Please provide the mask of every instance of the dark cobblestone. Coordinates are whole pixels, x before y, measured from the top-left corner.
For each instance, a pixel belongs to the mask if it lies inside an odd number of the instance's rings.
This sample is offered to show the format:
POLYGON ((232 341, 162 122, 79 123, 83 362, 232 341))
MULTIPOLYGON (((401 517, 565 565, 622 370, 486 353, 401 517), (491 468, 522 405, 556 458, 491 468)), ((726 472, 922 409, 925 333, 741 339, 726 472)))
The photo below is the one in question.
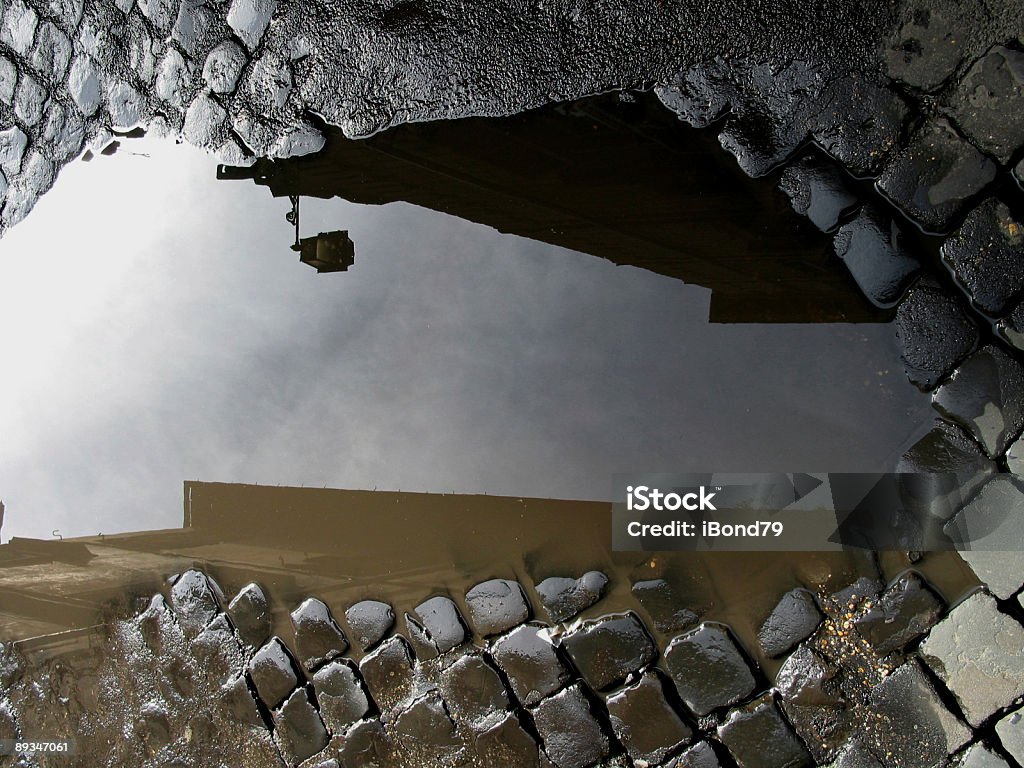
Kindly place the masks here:
POLYGON ((813 761, 803 744, 785 721, 769 693, 744 707, 730 711, 725 722, 718 729, 718 736, 735 760, 739 768, 795 768, 812 765, 813 761))
POLYGON ((290 616, 295 634, 295 646, 298 657, 306 671, 311 672, 324 663, 338 657, 349 648, 346 638, 334 619, 328 607, 321 601, 315 598, 309 598, 293 611, 290 616))
POLYGON ((443 672, 440 684, 441 691, 450 711, 460 721, 476 722, 485 720, 494 713, 507 711, 510 706, 510 701, 504 685, 495 669, 482 655, 472 654, 461 657, 443 672))
POLYGON ((517 582, 506 579, 492 579, 476 585, 466 593, 466 604, 470 624, 477 633, 485 637, 500 634, 526 621, 529 617, 529 607, 521 586, 517 582))
POLYGON ((557 623, 567 621, 599 600, 608 582, 607 576, 597 571, 590 571, 575 579, 560 577, 550 577, 537 584, 535 589, 540 598, 541 602, 552 621, 557 623))
POLYGON ((170 604, 179 623, 188 635, 193 636, 203 629, 220 611, 220 589, 204 574, 195 570, 189 570, 176 579, 170 590, 170 604))
POLYGON ((932 389, 953 370, 954 366, 977 347, 980 336, 977 326, 955 298, 944 291, 934 282, 921 280, 914 285, 898 308, 896 320, 896 333, 908 377, 917 386, 926 390, 932 389))
POLYGON ((605 616, 585 623, 562 638, 561 644, 586 682, 596 690, 603 690, 617 683, 651 663, 657 655, 657 649, 640 620, 634 613, 630 612, 625 614, 605 616))
POLYGON ((389 638, 360 661, 359 669, 370 695, 380 710, 384 711, 394 708, 410 697, 414 690, 413 658, 407 642, 402 638, 397 636, 389 638))
POLYGON ((970 144, 960 137, 945 120, 937 119, 928 122, 916 133, 907 147, 893 155, 876 183, 879 190, 912 219, 929 231, 942 232, 948 231, 956 218, 966 207, 972 198, 983 190, 996 178, 996 166, 970 144))
POLYGON ((927 632, 937 621, 944 611, 944 605, 940 598, 930 589, 916 572, 911 571, 902 575, 873 603, 872 607, 859 615, 853 624, 857 631, 880 656, 900 650, 927 632))
POLYGON ((637 682, 608 698, 606 703, 614 732, 633 760, 656 764, 692 738, 693 733, 666 700, 662 682, 655 672, 647 672, 637 682))
POLYGON ((795 211, 805 216, 822 232, 831 232, 837 228, 841 219, 858 205, 858 199, 848 188, 840 171, 831 164, 823 161, 813 155, 807 155, 789 164, 782 172, 779 188, 788 196, 795 211))
POLYGON ((542 699, 566 685, 570 678, 569 672, 546 635, 545 627, 530 624, 521 626, 496 641, 492 647, 492 654, 497 665, 505 673, 516 697, 524 706, 533 706, 542 699))
POLYGON ((987 345, 969 357, 933 395, 933 406, 945 417, 958 424, 974 436, 990 457, 995 458, 1003 453, 1024 426, 1024 366, 1006 353, 991 345, 987 345))
POLYGON ((995 728, 1000 742, 1006 751, 1019 763, 1024 763, 1024 711, 1018 710, 1007 714, 997 722, 995 728))
POLYGON ((657 629, 662 632, 669 632, 685 630, 695 626, 699 621, 699 616, 687 607, 685 602, 669 582, 663 579, 636 581, 632 587, 632 593, 650 615, 657 629))
POLYGON ((232 621, 241 640, 252 647, 259 647, 270 637, 272 624, 268 601, 264 592, 259 585, 252 583, 242 588, 228 605, 227 612, 232 621))
POLYGON ((608 755, 610 747, 607 737, 591 710, 590 705, 577 684, 541 701, 533 711, 533 718, 543 743, 544 751, 556 768, 586 768, 608 755))
POLYGON ((765 620, 758 632, 758 641, 765 655, 772 657, 780 656, 808 637, 817 629, 823 618, 813 594, 803 588, 787 592, 765 620))
POLYGON ((353 605, 345 612, 346 621, 353 634, 355 640, 365 650, 370 650, 380 642, 395 623, 395 615, 391 606, 384 602, 372 600, 364 600, 353 605))
POLYGON ((457 608, 452 600, 443 596, 435 596, 418 605, 411 614, 406 614, 406 622, 418 656, 422 658, 431 658, 448 652, 466 640, 466 631, 457 608))
POLYGON ((961 227, 946 240, 942 247, 942 258, 953 272, 958 282, 980 309, 990 315, 999 316, 1008 312, 1024 290, 1024 225, 1016 221, 1005 204, 994 198, 989 198, 972 210, 961 227))
POLYGON ((366 715, 370 705, 361 681, 353 665, 347 661, 334 661, 323 666, 314 674, 312 679, 321 715, 330 732, 340 732, 366 715))
POLYGON ((967 136, 982 150, 993 156, 1003 164, 1007 164, 1018 149, 1024 145, 1024 125, 1017 117, 1024 109, 1024 53, 997 44, 970 67, 957 87, 950 101, 954 118, 967 136))
POLYGON ((270 641, 257 651, 248 662, 248 672, 262 701, 271 709, 278 707, 300 683, 296 674, 293 660, 284 643, 278 637, 273 637, 270 641))
POLYGON ((755 681, 746 660, 724 625, 706 622, 697 629, 673 639, 664 653, 666 666, 683 701, 695 715, 704 716, 716 709, 734 704, 754 691, 755 681))
POLYGON ((294 766, 323 750, 330 738, 304 687, 294 691, 278 712, 274 713, 274 735, 283 756, 288 763, 294 766))

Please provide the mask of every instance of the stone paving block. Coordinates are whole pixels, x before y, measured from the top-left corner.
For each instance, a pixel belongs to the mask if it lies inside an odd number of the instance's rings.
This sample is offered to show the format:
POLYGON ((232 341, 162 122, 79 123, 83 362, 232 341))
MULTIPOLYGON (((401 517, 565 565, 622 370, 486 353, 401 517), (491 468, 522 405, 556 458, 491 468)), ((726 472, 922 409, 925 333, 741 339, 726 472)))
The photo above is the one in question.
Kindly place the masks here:
POLYGON ((444 671, 441 677, 440 689, 449 709, 458 721, 481 721, 496 713, 508 710, 510 706, 510 700, 504 685, 497 671, 481 654, 470 654, 459 659, 444 671))
POLYGON ((701 741, 681 753, 664 764, 664 768, 721 768, 721 762, 711 744, 706 741, 701 741))
POLYGON ((927 91, 934 91, 949 78, 968 54, 968 42, 963 33, 970 21, 956 3, 941 4, 933 3, 907 4, 904 23, 894 30, 886 42, 882 55, 889 76, 910 86, 927 91))
POLYGON ((928 121, 911 140, 908 146, 893 155, 876 183, 877 188, 905 213, 928 231, 945 232, 972 198, 988 186, 996 178, 996 165, 957 134, 947 121, 940 118, 928 121))
POLYGON ((147 99, 133 87, 124 81, 118 81, 108 85, 107 100, 107 105, 112 127, 119 130, 129 130, 139 125, 144 119, 148 110, 147 99))
POLYGON ((1001 45, 995 45, 973 64, 958 84, 949 101, 953 116, 959 126, 977 147, 993 156, 1002 164, 1008 164, 1018 148, 1024 145, 1024 124, 1018 117, 1024 110, 1024 53, 1001 45))
POLYGON ((264 723, 258 709, 257 702, 249 689, 244 675, 234 677, 222 686, 220 690, 220 700, 230 718, 243 724, 258 727, 263 727, 264 723))
POLYGON ((828 762, 847 743, 858 727, 852 716, 852 709, 842 686, 842 670, 834 663, 812 649, 809 644, 803 644, 785 660, 776 677, 776 686, 781 698, 781 706, 797 733, 805 742, 818 764, 828 762))
POLYGON ((345 613, 346 620, 355 640, 363 649, 368 651, 378 644, 394 624, 395 616, 393 609, 389 604, 374 600, 363 600, 351 606, 345 613))
POLYGON ((202 76, 207 85, 213 92, 221 94, 229 94, 234 92, 243 69, 247 61, 247 56, 241 47, 236 43, 230 40, 218 44, 208 55, 202 68, 202 76))
POLYGON ((347 731, 339 749, 339 756, 342 767, 357 766, 361 768, 389 768, 396 765, 391 742, 379 719, 359 721, 347 731))
POLYGON ((8 105, 12 105, 17 83, 18 73, 14 64, 6 56, 0 55, 0 101, 8 105))
POLYGON ((739 768, 795 768, 813 765, 813 760, 801 741, 784 720, 771 695, 767 694, 744 707, 730 711, 725 721, 717 730, 718 736, 735 760, 739 768))
POLYGON ((858 199, 848 188, 842 174, 831 163, 823 161, 812 155, 807 155, 787 165, 781 175, 779 187, 790 199, 792 206, 797 213, 806 216, 821 232, 830 232, 836 229, 843 217, 858 205, 858 199))
POLYGON ((847 744, 830 764, 827 768, 883 768, 882 764, 865 746, 860 739, 854 739, 847 744))
POLYGON ((805 589, 794 589, 784 595, 763 623, 758 632, 758 641, 764 653, 770 657, 778 657, 790 650, 813 633, 820 624, 823 618, 813 594, 805 589))
POLYGON ((168 48, 157 67, 155 86, 155 93, 159 98, 180 109, 185 109, 190 102, 195 89, 191 64, 174 48, 168 48))
POLYGON ((414 689, 414 672, 412 655, 407 643, 401 636, 390 637, 360 661, 359 669, 371 697, 382 712, 394 708, 411 696, 414 689))
POLYGON ((663 105, 677 114, 678 118, 695 128, 705 128, 723 116, 740 97, 729 64, 721 56, 688 68, 670 77, 667 84, 655 87, 655 93, 663 105))
POLYGON ((917 661, 911 660, 891 674, 870 691, 869 704, 874 718, 864 733, 875 753, 886 766, 910 768, 930 768, 942 761, 971 738, 971 731, 945 707, 917 661))
POLYGON ((290 614, 291 621, 295 634, 295 646, 298 657, 306 670, 311 672, 324 663, 340 656, 348 649, 348 641, 334 619, 328 607, 321 601, 315 598, 308 598, 290 614))
POLYGON ((244 662, 244 654, 226 614, 220 613, 195 637, 192 643, 192 652, 200 667, 202 673, 207 679, 219 686, 232 676, 241 672, 244 662))
POLYGON ((999 320, 996 325, 995 329, 1000 338, 1016 349, 1024 351, 1024 302, 1020 302, 1009 315, 999 320))
POLYGON ((171 586, 169 603, 175 614, 176 619, 188 636, 193 637, 219 613, 222 594, 219 588, 202 572, 195 570, 189 570, 179 576, 171 586))
POLYGON ((435 596, 418 605, 410 614, 406 614, 406 623, 418 654, 422 658, 431 658, 447 652, 466 641, 466 630, 456 606, 450 598, 442 596, 435 596))
POLYGON ((607 575, 597 571, 589 571, 577 579, 561 577, 550 577, 537 584, 535 588, 541 602, 552 621, 557 623, 566 621, 597 602, 601 597, 608 582, 607 575))
POLYGON ((473 586, 466 594, 466 602, 469 622, 478 634, 484 637, 500 634, 526 621, 529 617, 529 607, 521 586, 516 581, 505 579, 492 579, 473 586))
POLYGON ((992 596, 978 592, 958 605, 934 628, 919 648, 920 655, 957 699, 968 722, 976 728, 998 710, 1008 706, 1024 693, 1024 628, 1013 619, 999 611, 992 596))
POLYGON ((536 728, 542 740, 544 751, 556 768, 587 768, 608 755, 610 748, 609 741, 591 710, 589 703, 578 685, 574 685, 538 703, 532 714, 536 728))
POLYGON ((63 162, 77 155, 82 147, 85 136, 84 122, 73 107, 66 107, 59 102, 51 100, 43 123, 42 140, 48 144, 50 154, 56 162, 63 162))
POLYGON ((684 703, 696 716, 704 716, 716 709, 734 704, 752 693, 755 687, 755 681, 747 662, 725 625, 708 622, 692 631, 673 638, 665 652, 666 667, 684 703))
POLYGON ((269 605, 266 595, 258 584, 250 583, 242 588, 229 604, 227 608, 227 612, 232 621, 241 640, 253 647, 257 647, 270 637, 272 629, 272 623, 269 605))
POLYGON ((634 582, 632 589, 632 593, 651 617, 657 629, 662 632, 682 631, 695 626, 699 621, 699 616, 693 611, 685 607, 686 602, 666 579, 653 579, 634 582))
POLYGON ((176 5, 175 0, 137 0, 137 5, 142 14, 150 21, 158 33, 165 36, 169 33, 176 16, 174 12, 176 5))
POLYGON ((933 395, 933 406, 946 418, 958 424, 975 437, 990 457, 995 458, 1003 454, 1024 426, 1024 366, 1002 350, 992 345, 986 345, 969 357, 933 395))
POLYGON ((993 594, 1002 599, 1007 599, 1017 592, 1024 583, 1024 487, 1021 480, 1006 474, 1000 474, 991 478, 982 488, 974 499, 946 524, 944 530, 954 542, 967 541, 970 548, 960 551, 961 556, 993 594))
POLYGON ((526 732, 514 714, 507 714, 500 722, 475 736, 474 751, 480 766, 514 766, 518 768, 539 768, 539 747, 532 737, 526 732))
POLYGON ((200 94, 189 106, 185 114, 183 129, 183 135, 187 141, 197 147, 206 148, 212 148, 223 140, 228 116, 227 111, 213 98, 206 94, 200 94))
POLYGON ((0 40, 21 56, 28 56, 34 43, 39 17, 36 11, 22 0, 11 0, 6 4, 6 10, 0 24, 0 40))
POLYGON ((67 71, 72 55, 72 45, 70 40, 64 32, 56 25, 48 21, 45 21, 39 26, 35 45, 31 58, 32 66, 45 77, 49 77, 58 82, 62 80, 67 71))
POLYGON ((963 501, 971 496, 999 467, 983 453, 979 445, 958 427, 938 418, 931 431, 903 455, 896 468, 896 473, 912 473, 918 475, 914 486, 914 495, 925 514, 937 520, 946 520, 962 507, 963 501))
POLYGON ((882 86, 854 73, 850 73, 835 79, 827 85, 819 100, 823 106, 812 118, 810 124, 812 135, 818 144, 849 171, 859 176, 877 175, 891 149, 895 146, 908 115, 908 108, 893 89, 882 86))
POLYGON ((905 245, 905 237, 896 222, 873 206, 868 205, 863 207, 855 219, 839 228, 834 241, 835 253, 842 259, 864 295, 876 306, 886 308, 894 306, 903 295, 920 268, 920 263, 905 245))
POLYGON ((961 226, 943 242, 941 249, 942 259, 952 271, 958 283, 980 309, 989 315, 998 316, 1008 313, 1024 291, 1024 225, 1015 218, 1004 202, 991 196, 971 210, 961 226))
POLYGON ((587 683, 596 690, 603 690, 624 680, 627 676, 637 672, 653 661, 657 655, 657 649, 639 618, 632 611, 622 614, 615 614, 584 622, 577 628, 563 636, 561 644, 587 683))
POLYGON ((1024 764, 1024 710, 1019 709, 1008 713, 996 723, 995 730, 1000 742, 1007 752, 1020 764, 1024 764))
POLYGON ((14 108, 16 116, 27 126, 35 126, 42 118, 45 105, 49 97, 48 91, 36 78, 26 73, 21 76, 14 96, 14 108))
POLYGON ((251 657, 248 663, 248 673, 261 699, 267 707, 273 709, 279 706, 300 683, 294 661, 286 646, 279 638, 273 637, 251 657))
POLYGON ((277 5, 277 0, 232 0, 227 17, 227 22, 232 29, 251 51, 258 46, 269 24, 274 11, 277 5))
POLYGON ((218 19, 204 0, 180 0, 174 25, 170 36, 192 58, 199 57, 203 51, 204 44, 210 36, 211 32, 217 25, 218 19))
POLYGON ((368 698, 354 664, 343 660, 330 662, 317 670, 312 679, 321 715, 328 729, 336 734, 367 715, 370 706, 368 698))
POLYGON ((980 337, 978 328, 957 299, 931 281, 919 281, 910 290, 898 307, 895 328, 908 378, 921 389, 931 390, 952 371, 956 364, 976 348, 980 337))
POLYGON ((78 56, 74 61, 71 67, 67 85, 69 94, 83 116, 88 117, 94 115, 101 105, 103 97, 102 76, 97 64, 89 56, 78 56))
POLYGON ((569 671, 548 638, 546 628, 537 625, 527 624, 519 627, 499 639, 492 645, 491 652, 495 662, 507 677, 517 699, 525 706, 533 706, 543 698, 563 687, 570 679, 569 671))
POLYGON ((296 689, 281 708, 273 714, 275 739, 286 762, 294 766, 318 753, 328 745, 329 737, 324 725, 304 688, 296 689))
POLYGON ((435 750, 444 751, 457 746, 455 726, 445 708, 444 703, 435 691, 418 698, 404 710, 397 715, 392 724, 391 729, 397 744, 411 754, 421 757, 435 750))
POLYGON ((927 632, 940 618, 944 609, 944 603, 925 583, 918 573, 911 571, 902 575, 865 611, 859 614, 854 621, 854 627, 879 655, 883 656, 901 649, 927 632))
POLYGON ((613 730, 633 761, 645 761, 649 764, 659 764, 666 756, 691 739, 694 734, 666 700, 662 681, 655 672, 647 672, 636 683, 608 697, 606 703, 613 730))
POLYGON ((1002 758, 992 752, 980 742, 970 746, 950 762, 951 768, 1009 768, 1008 763, 1002 758))

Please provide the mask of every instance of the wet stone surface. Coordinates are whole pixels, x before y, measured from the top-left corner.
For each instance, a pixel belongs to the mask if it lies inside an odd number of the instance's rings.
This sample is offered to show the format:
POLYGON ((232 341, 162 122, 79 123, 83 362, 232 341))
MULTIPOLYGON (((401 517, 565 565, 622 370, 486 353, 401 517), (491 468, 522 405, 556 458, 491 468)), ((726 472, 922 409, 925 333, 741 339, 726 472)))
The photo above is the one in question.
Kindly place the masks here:
POLYGON ((384 768, 394 763, 391 744, 379 720, 364 720, 357 723, 348 730, 339 749, 339 759, 342 766, 357 766, 369 768, 384 768))
POLYGON ((960 228, 945 241, 942 247, 942 258, 952 270, 958 282, 982 311, 993 316, 1001 316, 1009 311, 1024 289, 1024 226, 1014 218, 1006 204, 995 198, 989 198, 971 211, 960 228))
POLYGON ((392 627, 395 621, 394 611, 389 604, 374 600, 365 600, 352 605, 345 613, 346 622, 353 634, 354 640, 366 651, 370 650, 378 644, 392 627))
POLYGON ((1024 351, 1024 302, 1018 304, 1008 316, 1000 320, 996 326, 996 331, 1003 340, 1018 350, 1024 351))
POLYGON ((449 597, 435 596, 418 605, 411 614, 406 614, 406 621, 419 658, 430 658, 446 653, 462 643, 466 640, 466 631, 456 605, 449 597))
POLYGON ((933 406, 945 417, 958 424, 974 436, 992 459, 1001 456, 1024 426, 1024 366, 999 348, 989 344, 976 352, 957 368, 949 380, 936 390, 933 396, 933 406))
POLYGON ((324 663, 341 655, 348 649, 347 640, 335 621, 328 607, 321 601, 315 598, 309 598, 293 611, 290 616, 295 634, 295 646, 297 654, 304 668, 311 672, 324 663))
POLYGON ((695 630, 673 639, 664 653, 666 665, 680 696, 689 709, 698 716, 704 716, 716 709, 734 704, 754 691, 755 681, 746 660, 724 625, 713 623, 705 623, 695 630))
POLYGON ((256 727, 263 726, 263 721, 258 709, 256 700, 250 691, 244 676, 238 676, 224 684, 220 692, 223 705, 230 716, 239 722, 256 727))
POLYGON ((886 765, 906 766, 910 768, 930 768, 971 739, 971 731, 952 713, 945 706, 916 660, 905 664, 872 689, 869 698, 875 718, 866 732, 866 737, 886 765))
POLYGON ((278 707, 299 684, 292 657, 283 642, 274 636, 270 641, 256 652, 248 662, 248 672, 262 701, 271 709, 278 707))
POLYGON ((858 616, 854 623, 857 632, 868 641, 877 653, 883 656, 902 649, 925 633, 936 623, 943 612, 944 605, 940 598, 928 587, 917 573, 911 571, 901 576, 865 611, 858 616))
POLYGON ((665 763, 665 768, 721 768, 721 762, 710 743, 706 741, 701 741, 665 763))
POLYGON ((544 627, 533 625, 523 625, 497 640, 491 650, 495 662, 507 677, 517 699, 525 706, 533 706, 542 699, 566 685, 570 678, 569 671, 548 638, 544 627))
POLYGON ((1008 763, 990 750, 983 743, 975 743, 962 752, 951 764, 957 768, 1008 768, 1008 763))
POLYGON ((343 661, 334 661, 320 668, 313 676, 312 680, 316 694, 321 716, 331 732, 339 732, 366 715, 369 709, 369 702, 357 672, 351 662, 343 661))
POLYGON ((604 731, 591 710, 590 704, 578 685, 574 685, 542 701, 532 712, 535 725, 542 739, 544 751, 556 768, 585 768, 599 761, 609 753, 610 746, 604 731))
POLYGON ((958 361, 964 358, 977 347, 980 336, 977 326, 957 299, 932 282, 921 280, 913 286, 898 307, 895 328, 908 378, 921 389, 931 390, 952 371, 958 361))
POLYGON ((740 768, 774 768, 781 766, 792 768, 812 765, 813 761, 803 744, 785 721, 770 693, 746 706, 730 711, 725 721, 718 729, 719 738, 729 751, 740 768))
POLYGON ((566 621, 597 602, 600 598, 608 582, 607 576, 597 571, 589 571, 577 579, 562 577, 550 577, 537 584, 535 589, 545 610, 552 621, 557 623, 566 621))
POLYGON ((966 135, 982 150, 993 156, 1002 164, 1008 163, 1020 147, 1024 145, 1024 125, 1017 117, 1024 108, 1024 52, 996 44, 968 70, 952 95, 950 102, 954 118, 966 135))
POLYGON ((657 629, 662 632, 682 631, 696 625, 700 617, 686 605, 669 582, 663 579, 636 581, 632 587, 632 593, 650 615, 657 629))
POLYGON ((841 669, 805 644, 791 654, 780 669, 776 679, 776 686, 782 699, 781 705, 797 732, 804 740, 819 763, 827 762, 847 741, 854 732, 855 725, 842 684, 841 669))
POLYGON ((920 264, 904 244, 904 237, 896 222, 872 206, 865 206, 854 220, 842 226, 836 234, 834 244, 836 253, 844 262, 863 293, 876 306, 885 308, 894 306, 902 297, 913 278, 920 269, 920 264))
POLYGON ((692 738, 693 733, 666 700, 662 682, 655 672, 647 672, 634 684, 608 697, 606 704, 614 733, 633 760, 642 760, 652 764, 660 763, 667 755, 692 738))
POLYGON ((191 570, 184 573, 176 579, 170 590, 170 604, 179 622, 188 635, 195 635, 219 613, 220 603, 218 597, 220 590, 202 572, 191 570))
POLYGON ((520 722, 513 714, 507 714, 495 725, 477 734, 474 745, 474 751, 481 765, 494 766, 505 765, 526 768, 538 768, 540 761, 539 746, 525 730, 520 722))
POLYGON ((470 654, 462 657, 445 670, 441 678, 440 689, 449 709, 458 720, 476 722, 485 720, 496 713, 503 712, 509 709, 510 703, 506 689, 496 670, 481 654, 470 654))
POLYGON ((795 211, 806 216, 821 232, 830 232, 838 227, 840 220, 858 204, 857 197, 848 189, 841 172, 833 165, 813 155, 807 155, 786 166, 782 173, 779 188, 788 196, 795 211))
POLYGON ((915 135, 906 148, 893 155, 876 183, 879 190, 912 219, 929 231, 944 232, 949 230, 956 216, 963 211, 971 199, 989 185, 996 177, 996 166, 969 143, 962 139, 944 119, 930 120, 915 135))
POLYGON ((962 507, 964 501, 993 473, 997 471, 997 465, 985 455, 980 446, 959 427, 943 420, 936 420, 935 426, 902 457, 896 468, 897 473, 936 473, 932 474, 919 474, 920 482, 926 487, 917 487, 916 498, 920 499, 928 515, 938 520, 946 520, 962 507), (950 473, 951 477, 943 477, 942 473, 950 473))
POLYGON ((284 758, 291 765, 295 765, 320 752, 328 743, 329 737, 324 725, 304 688, 299 688, 291 695, 278 712, 274 712, 274 735, 284 758))
POLYGON ((955 695, 968 722, 976 728, 997 711, 1008 706, 1024 693, 1024 628, 1013 619, 999 611, 992 597, 978 592, 954 608, 931 632, 919 647, 921 656, 947 688, 955 695))
POLYGON ((605 616, 595 620, 583 622, 580 627, 565 635, 560 641, 576 668, 591 687, 597 690, 603 690, 624 680, 627 676, 640 670, 653 661, 657 654, 657 649, 638 617, 631 612, 626 614, 605 616))
POLYGON ((993 594, 1002 599, 1007 599, 1018 591, 1024 583, 1024 557, 1020 556, 1024 548, 1024 487, 1019 479, 1007 474, 999 474, 989 480, 969 504, 947 523, 944 530, 954 542, 970 542, 970 548, 960 552, 961 556, 993 594))
POLYGON ((526 621, 529 617, 529 608, 522 587, 515 581, 504 579, 492 579, 475 586, 466 593, 466 601, 469 623, 479 635, 486 637, 502 633, 526 621))
POLYGON ((241 640, 253 647, 258 647, 270 637, 272 624, 268 600, 263 590, 259 585, 253 583, 244 586, 228 605, 227 612, 241 640))
POLYGON ((772 657, 780 656, 811 635, 821 622, 823 618, 813 594, 803 588, 787 592, 765 620, 758 633, 758 641, 765 655, 772 657))
POLYGON ((452 749, 458 745, 455 736, 455 726, 448 714, 443 701, 435 691, 417 699, 396 717, 391 727, 395 742, 404 751, 415 756, 436 755, 452 749))
POLYGON ((1018 710, 1008 713, 996 723, 995 729, 1000 742, 1009 754, 1019 763, 1024 763, 1024 711, 1018 710))
POLYGON ((377 648, 360 661, 359 670, 373 700, 382 711, 390 709, 405 701, 412 693, 414 689, 413 658, 407 642, 403 638, 395 636, 387 639, 377 648))

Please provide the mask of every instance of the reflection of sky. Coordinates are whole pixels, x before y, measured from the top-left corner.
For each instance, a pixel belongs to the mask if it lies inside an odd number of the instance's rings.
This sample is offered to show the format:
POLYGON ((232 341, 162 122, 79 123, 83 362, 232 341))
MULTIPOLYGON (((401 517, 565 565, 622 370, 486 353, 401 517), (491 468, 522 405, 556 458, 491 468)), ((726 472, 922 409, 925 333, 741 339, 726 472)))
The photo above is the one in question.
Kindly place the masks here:
POLYGON ((68 167, 30 216, 0 241, 0 322, 4 328, 0 423, 0 494, 8 508, 2 536, 80 535, 181 525, 181 482, 186 479, 600 499, 610 495, 612 473, 622 471, 815 471, 882 468, 928 419, 928 402, 914 395, 902 374, 887 327, 872 325, 707 326, 708 292, 660 276, 510 236, 401 203, 378 208, 304 199, 303 234, 347 228, 357 245, 356 265, 346 274, 318 276, 292 254, 286 204, 250 182, 215 182, 213 161, 188 147, 128 141, 127 150, 153 152, 151 159, 121 153, 68 167))

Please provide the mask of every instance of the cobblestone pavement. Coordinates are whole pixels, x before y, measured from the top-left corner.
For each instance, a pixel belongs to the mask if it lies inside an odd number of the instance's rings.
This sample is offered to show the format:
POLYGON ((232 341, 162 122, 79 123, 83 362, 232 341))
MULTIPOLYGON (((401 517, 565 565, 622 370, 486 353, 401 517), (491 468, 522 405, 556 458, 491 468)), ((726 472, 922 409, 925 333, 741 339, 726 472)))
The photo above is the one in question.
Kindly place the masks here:
POLYGON ((115 622, 101 650, 77 660, 56 660, 42 673, 23 675, 13 654, 4 658, 3 737, 39 732, 76 738, 83 755, 21 759, 20 765, 259 766, 486 766, 578 768, 589 766, 770 768, 810 766, 901 768, 1022 764, 1019 724, 1024 693, 1024 617, 1016 586, 1003 598, 981 588, 950 609, 917 571, 908 570, 887 586, 869 575, 832 594, 800 588, 787 593, 763 620, 755 648, 745 648, 728 627, 681 608, 668 580, 634 580, 632 609, 600 614, 600 604, 609 579, 599 572, 548 578, 533 586, 495 577, 458 594, 432 594, 403 616, 377 599, 330 607, 313 596, 293 608, 286 637, 272 636, 270 595, 252 583, 230 598, 202 571, 190 570, 176 577, 135 616, 115 622), (754 657, 777 661, 772 672, 754 657))

